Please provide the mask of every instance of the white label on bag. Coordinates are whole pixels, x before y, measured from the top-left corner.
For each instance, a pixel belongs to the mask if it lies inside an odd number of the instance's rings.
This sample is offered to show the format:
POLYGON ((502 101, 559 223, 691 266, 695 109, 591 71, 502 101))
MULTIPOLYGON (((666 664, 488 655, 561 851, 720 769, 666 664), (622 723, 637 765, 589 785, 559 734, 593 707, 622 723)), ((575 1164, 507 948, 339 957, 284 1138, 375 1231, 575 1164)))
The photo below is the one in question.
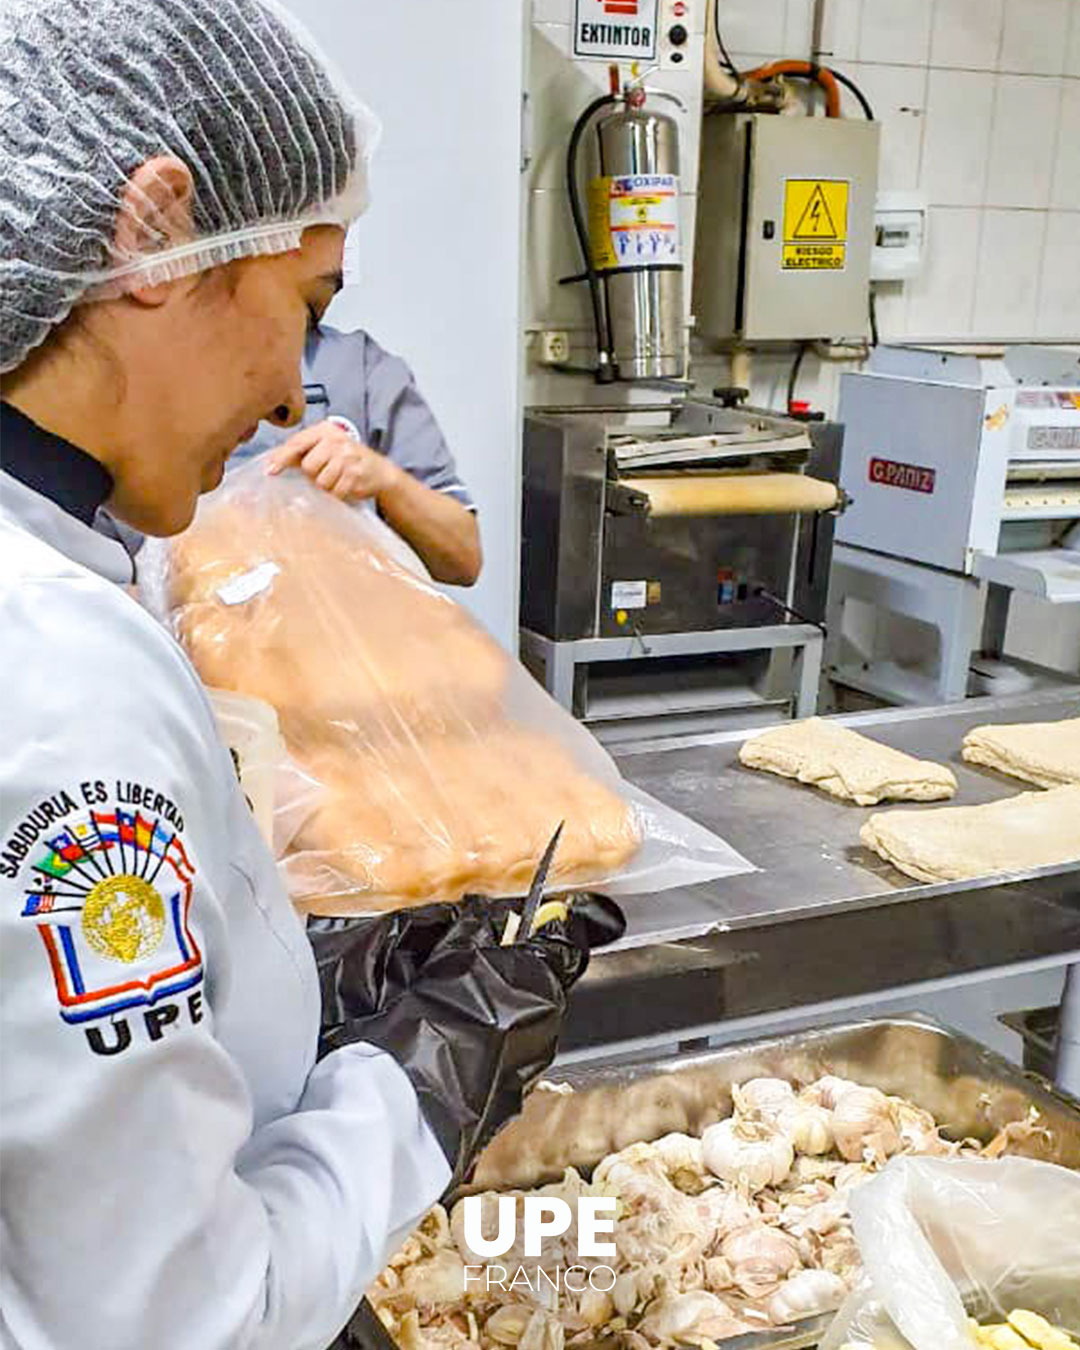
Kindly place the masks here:
POLYGON ((250 570, 230 579, 217 589, 217 595, 227 606, 245 603, 266 589, 281 570, 278 564, 269 561, 261 564, 250 570))
POLYGON ((612 583, 611 606, 612 610, 619 610, 644 609, 647 604, 647 583, 644 579, 640 581, 621 581, 612 583))

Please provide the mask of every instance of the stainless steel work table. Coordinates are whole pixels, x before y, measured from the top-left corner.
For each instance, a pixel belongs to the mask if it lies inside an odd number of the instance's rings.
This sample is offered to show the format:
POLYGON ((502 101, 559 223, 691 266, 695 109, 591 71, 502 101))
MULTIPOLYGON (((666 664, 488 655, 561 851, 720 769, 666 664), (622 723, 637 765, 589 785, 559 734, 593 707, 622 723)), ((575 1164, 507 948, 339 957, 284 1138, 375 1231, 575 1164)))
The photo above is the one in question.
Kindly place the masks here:
MULTIPOLYGON (((979 975, 1080 962, 1080 863, 1029 874, 934 886, 913 882, 859 844, 859 828, 873 809, 847 804, 810 787, 740 766, 737 750, 749 733, 740 731, 621 746, 616 756, 623 775, 656 797, 713 829, 760 869, 755 873, 624 900, 628 933, 618 946, 598 954, 574 995, 562 1048, 571 1053, 703 1036, 797 1008, 813 1010, 854 1006, 874 995, 959 983, 979 975)), ((1058 692, 979 699, 939 708, 877 711, 837 719, 900 750, 949 764, 960 782, 955 804, 979 804, 1025 791, 1024 783, 964 763, 959 750, 965 731, 987 721, 1046 721, 1080 715, 1080 692, 1058 692)))

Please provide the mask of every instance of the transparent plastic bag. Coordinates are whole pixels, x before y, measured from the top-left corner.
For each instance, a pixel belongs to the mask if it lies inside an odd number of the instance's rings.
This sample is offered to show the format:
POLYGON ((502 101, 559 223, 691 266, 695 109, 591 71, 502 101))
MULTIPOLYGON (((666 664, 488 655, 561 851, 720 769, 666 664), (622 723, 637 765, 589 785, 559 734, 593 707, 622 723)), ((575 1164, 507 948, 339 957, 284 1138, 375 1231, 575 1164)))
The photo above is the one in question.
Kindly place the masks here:
POLYGON ((220 489, 202 502, 192 529, 139 564, 147 602, 165 616, 207 685, 259 698, 275 708, 290 757, 324 789, 293 840, 282 866, 295 903, 312 914, 354 914, 475 895, 522 895, 556 825, 566 823, 548 882, 552 891, 600 887, 614 894, 663 889, 753 869, 718 836, 625 784, 610 757, 463 609, 436 588, 371 509, 344 505, 294 471, 271 478, 257 461, 229 475, 220 489))
POLYGON ((878 1177, 851 1192, 850 1203, 855 1234, 863 1264, 863 1277, 841 1309, 819 1349, 928 1350, 972 1350, 974 1342, 967 1321, 968 1314, 981 1322, 1001 1322, 1016 1308, 1030 1309, 1075 1335, 1080 1329, 1080 1175, 1056 1165, 1012 1157, 999 1160, 902 1158, 892 1160, 878 1177))
POLYGON ((275 710, 264 701, 226 690, 208 688, 207 692, 222 741, 230 752, 241 787, 261 834, 278 859, 282 856, 317 803, 321 790, 320 785, 301 770, 288 754, 275 710))

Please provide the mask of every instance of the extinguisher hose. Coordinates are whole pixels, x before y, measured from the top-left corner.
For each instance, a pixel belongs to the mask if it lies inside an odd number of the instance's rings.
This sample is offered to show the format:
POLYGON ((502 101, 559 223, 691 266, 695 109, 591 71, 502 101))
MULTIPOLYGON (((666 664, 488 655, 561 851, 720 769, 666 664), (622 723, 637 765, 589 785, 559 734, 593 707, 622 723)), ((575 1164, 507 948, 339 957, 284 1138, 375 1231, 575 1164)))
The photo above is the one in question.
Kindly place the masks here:
POLYGON ((580 141, 591 118, 603 107, 619 102, 621 96, 609 94, 594 99, 581 113, 574 125, 568 145, 566 168, 568 193, 574 226, 582 253, 593 313, 598 353, 597 380, 603 383, 613 382, 615 378, 611 346, 600 288, 600 280, 593 261, 585 217, 582 208, 578 186, 577 165, 580 141))

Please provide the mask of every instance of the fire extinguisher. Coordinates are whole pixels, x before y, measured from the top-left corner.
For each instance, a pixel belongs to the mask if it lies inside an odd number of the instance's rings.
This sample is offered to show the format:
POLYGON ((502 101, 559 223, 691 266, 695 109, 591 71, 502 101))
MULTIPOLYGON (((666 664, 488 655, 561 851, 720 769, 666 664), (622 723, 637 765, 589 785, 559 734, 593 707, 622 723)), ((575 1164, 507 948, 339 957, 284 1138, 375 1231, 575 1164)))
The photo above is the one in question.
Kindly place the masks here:
POLYGON ((574 226, 584 259, 584 276, 589 288, 598 352, 597 381, 680 378, 684 375, 684 311, 680 221, 678 125, 673 118, 648 105, 649 98, 675 98, 632 86, 595 99, 578 117, 568 145, 567 182, 574 226), (593 117, 604 108, 614 109, 595 122, 599 174, 588 184, 588 219, 582 208, 578 179, 578 158, 582 138, 593 117))

